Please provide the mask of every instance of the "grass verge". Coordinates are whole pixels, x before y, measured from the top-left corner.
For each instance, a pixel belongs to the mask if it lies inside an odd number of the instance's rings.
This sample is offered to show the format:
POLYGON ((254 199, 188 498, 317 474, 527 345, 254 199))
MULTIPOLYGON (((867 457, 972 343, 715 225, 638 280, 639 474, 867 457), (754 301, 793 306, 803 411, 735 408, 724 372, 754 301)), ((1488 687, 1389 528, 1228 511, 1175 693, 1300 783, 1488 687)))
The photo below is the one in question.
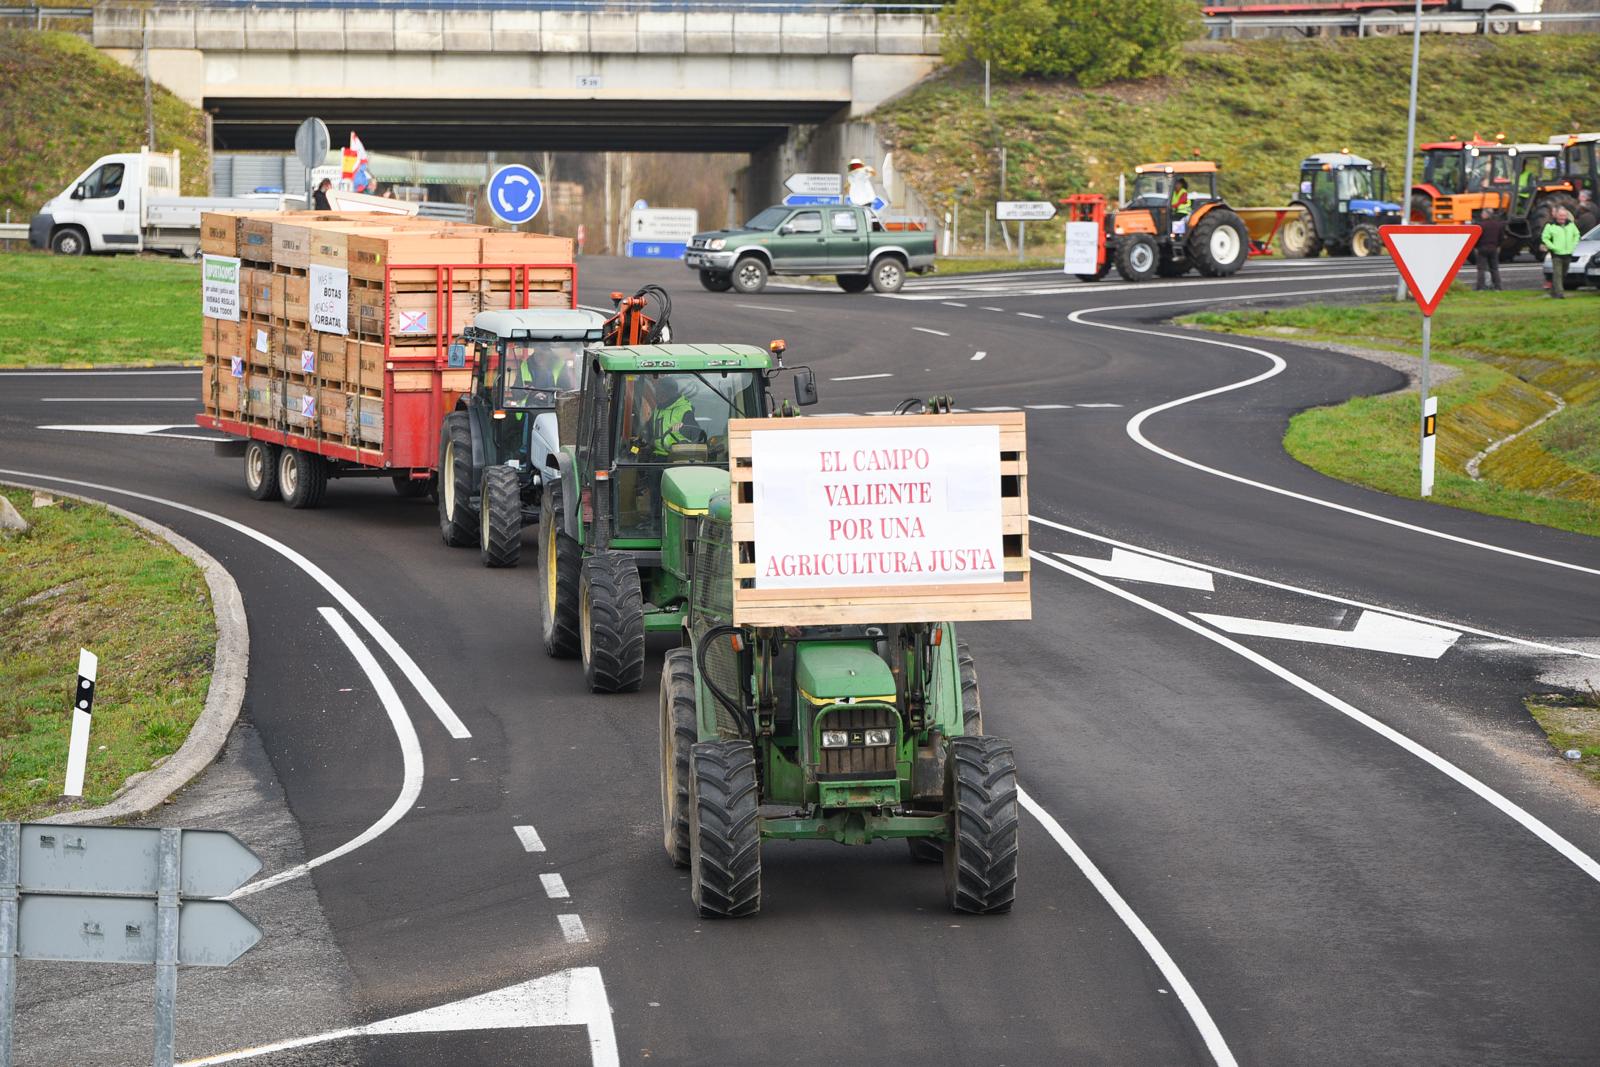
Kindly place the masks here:
POLYGON ((1600 691, 1590 688, 1587 692, 1572 695, 1560 694, 1542 694, 1528 698, 1525 705, 1546 734, 1553 748, 1565 758, 1567 753, 1576 751, 1579 758, 1569 761, 1592 781, 1600 785, 1600 691))
POLYGON ((0 366, 196 361, 200 358, 199 265, 155 256, 67 257, 30 253, 0 254, 0 366))
POLYGON ((172 547, 102 507, 60 498, 51 506, 34 507, 31 490, 0 489, 33 528, 22 534, 0 535, 0 695, 0 819, 12 820, 106 803, 131 774, 145 771, 180 747, 205 703, 217 639, 209 591, 201 571, 172 547), (71 719, 70 708, 80 645, 99 655, 99 670, 82 803, 61 800, 71 719))
MULTIPOLYGON (((1476 293, 1459 285, 1434 318, 1435 360, 1463 373, 1433 390, 1439 398, 1438 468, 1432 501, 1600 537, 1600 448, 1592 434, 1600 419, 1600 353, 1593 339, 1600 299, 1581 291, 1559 303, 1538 292, 1476 293), (1568 404, 1564 412, 1482 459, 1479 480, 1468 475, 1468 463, 1490 445, 1526 427, 1553 409, 1552 393, 1568 404)), ((1291 456, 1322 473, 1396 495, 1414 497, 1417 492, 1417 398, 1409 391, 1305 411, 1292 418, 1284 443, 1291 456)), ((1411 302, 1198 313, 1180 321, 1214 330, 1285 339, 1338 342, 1415 354, 1420 343, 1420 316, 1411 302)))

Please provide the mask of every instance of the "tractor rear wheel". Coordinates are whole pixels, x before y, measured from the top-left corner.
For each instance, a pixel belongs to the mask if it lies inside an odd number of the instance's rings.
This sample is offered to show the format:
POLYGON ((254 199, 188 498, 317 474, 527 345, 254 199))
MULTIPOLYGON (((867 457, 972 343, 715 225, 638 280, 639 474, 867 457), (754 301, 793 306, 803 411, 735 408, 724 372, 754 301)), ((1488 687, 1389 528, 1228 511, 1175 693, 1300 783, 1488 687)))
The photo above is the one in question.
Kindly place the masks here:
POLYGON ((836 282, 842 291, 849 293, 859 293, 865 291, 871 283, 871 279, 867 275, 851 274, 841 274, 835 276, 836 282))
POLYGON ((1128 282, 1142 282, 1154 276, 1159 262, 1159 253, 1155 239, 1147 234, 1133 234, 1120 239, 1116 250, 1115 263, 1118 273, 1128 282))
POLYGON ((456 411, 446 417, 441 428, 438 473, 440 484, 438 509, 441 534, 445 544, 452 547, 463 547, 473 544, 478 536, 478 515, 471 509, 470 496, 474 482, 472 475, 472 449, 471 430, 466 412, 456 411))
POLYGON ((327 485, 327 465, 322 456, 298 449, 279 449, 277 482, 282 501, 290 507, 296 509, 316 508, 321 504, 327 485))
POLYGON ((733 918, 754 915, 760 910, 761 870, 758 787, 754 749, 749 742, 738 739, 693 744, 691 752, 692 772, 689 789, 691 895, 700 916, 707 918, 733 918))
POLYGON ((1385 249, 1377 227, 1370 223, 1359 223, 1351 235, 1350 254, 1358 258, 1384 255, 1385 249))
POLYGON ((1245 263, 1250 249, 1248 229, 1240 217, 1226 207, 1217 207, 1206 213, 1191 233, 1187 245, 1189 256, 1201 274, 1210 277, 1226 277, 1237 273, 1245 263))
POLYGON ((732 278, 729 273, 710 270, 699 270, 699 279, 702 285, 706 290, 714 292, 725 292, 732 288, 732 278))
POLYGON ((609 693, 637 691, 642 683, 645 654, 644 608, 639 572, 634 558, 626 553, 609 551, 593 554, 582 561, 579 582, 580 648, 585 677, 591 691, 609 693))
POLYGON ((540 599, 542 638, 547 655, 556 658, 571 658, 579 653, 579 584, 582 556, 581 546, 563 531, 562 486, 555 484, 546 488, 540 518, 542 547, 540 553, 540 599))
POLYGON ((505 465, 494 465, 485 470, 480 493, 480 557, 485 566, 498 568, 517 566, 520 556, 522 523, 521 485, 517 471, 505 465))
POLYGON ((1323 248, 1322 243, 1316 232, 1314 221, 1309 212, 1301 209, 1284 222, 1280 238, 1280 246, 1285 256, 1291 258, 1313 258, 1320 254, 1323 248))
POLYGON ((660 699, 660 775, 664 846, 674 867, 689 866, 691 853, 690 836, 689 793, 692 774, 691 750, 698 741, 698 728, 693 653, 689 648, 671 649, 665 654, 661 678, 660 699))
POLYGON ((1434 220, 1433 199, 1425 193, 1419 192, 1411 194, 1408 224, 1432 224, 1434 220))
POLYGON ((982 914, 1010 911, 1015 898, 1018 855, 1018 794, 1012 744, 996 737, 962 737, 950 739, 946 763, 946 802, 951 821, 951 839, 944 852, 944 870, 947 901, 953 910, 982 914))
POLYGON ((278 473, 277 469, 278 453, 277 446, 253 440, 246 445, 245 456, 245 480, 248 494, 254 499, 261 500, 277 499, 279 495, 278 473))

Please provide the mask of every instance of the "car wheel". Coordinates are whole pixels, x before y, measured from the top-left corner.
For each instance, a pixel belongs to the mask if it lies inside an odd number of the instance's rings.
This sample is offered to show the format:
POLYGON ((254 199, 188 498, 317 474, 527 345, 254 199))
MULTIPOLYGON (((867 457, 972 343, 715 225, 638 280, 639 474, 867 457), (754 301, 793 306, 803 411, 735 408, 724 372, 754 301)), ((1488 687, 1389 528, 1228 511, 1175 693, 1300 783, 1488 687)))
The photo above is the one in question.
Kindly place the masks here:
POLYGON ((748 256, 736 261, 731 277, 731 287, 742 294, 753 295, 763 291, 767 283, 769 272, 763 261, 753 256, 748 256))

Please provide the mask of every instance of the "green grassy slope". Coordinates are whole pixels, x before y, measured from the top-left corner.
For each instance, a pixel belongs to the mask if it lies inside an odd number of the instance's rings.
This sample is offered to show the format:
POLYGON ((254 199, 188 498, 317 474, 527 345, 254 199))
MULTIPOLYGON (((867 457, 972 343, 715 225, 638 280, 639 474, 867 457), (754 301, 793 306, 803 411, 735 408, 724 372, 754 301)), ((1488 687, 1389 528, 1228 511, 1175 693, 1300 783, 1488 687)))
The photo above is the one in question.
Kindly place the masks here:
MULTIPOLYGON (((138 73, 97 52, 86 42, 70 34, 0 29, 0 138, 0 218, 10 208, 13 221, 24 221, 100 155, 137 149, 145 140, 142 81, 138 73)), ((157 86, 154 94, 158 149, 182 152, 183 193, 204 195, 209 158, 205 145, 203 114, 157 86)))
MULTIPOLYGON (((1310 152, 1349 149, 1390 167, 1392 189, 1403 178, 1410 39, 1386 39, 1272 40, 1202 43, 1186 55, 1183 72, 1173 77, 1085 91, 1060 82, 1024 81, 994 86, 991 110, 983 109, 982 72, 950 71, 879 110, 875 116, 907 181, 941 207, 955 196, 976 220, 993 199, 1053 199, 1071 192, 1116 193, 1117 175, 1142 162, 1199 155, 1223 166, 1223 193, 1237 205, 1283 204, 1296 189, 1298 160, 1310 152), (1009 188, 1000 196, 996 147, 1007 147, 1009 188)), ((1600 114, 1600 33, 1496 38, 1435 36, 1423 37, 1418 134, 1420 141, 1505 132, 1510 140, 1543 141, 1553 134, 1593 129, 1600 114)))

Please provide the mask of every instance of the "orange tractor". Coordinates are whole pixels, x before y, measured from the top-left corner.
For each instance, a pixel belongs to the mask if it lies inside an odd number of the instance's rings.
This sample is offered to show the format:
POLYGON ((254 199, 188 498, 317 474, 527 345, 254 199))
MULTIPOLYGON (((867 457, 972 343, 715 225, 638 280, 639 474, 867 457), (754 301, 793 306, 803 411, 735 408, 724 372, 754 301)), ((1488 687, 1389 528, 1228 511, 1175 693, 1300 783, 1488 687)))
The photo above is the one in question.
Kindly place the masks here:
POLYGON ((1502 211, 1507 221, 1508 238, 1501 248, 1501 259, 1512 260, 1523 247, 1542 255, 1539 233, 1556 209, 1563 206, 1576 215, 1578 189, 1586 187, 1582 165, 1593 162, 1594 149, 1579 138, 1560 138, 1546 144, 1512 144, 1476 139, 1469 141, 1452 141, 1421 145, 1423 181, 1411 187, 1409 221, 1415 224, 1471 224, 1485 208, 1502 211))
POLYGON ((1103 221, 1096 273, 1076 275, 1084 281, 1098 281, 1114 266, 1123 278, 1133 283, 1157 276, 1178 277, 1193 269, 1208 277, 1225 277, 1238 272, 1257 246, 1244 220, 1217 194, 1217 164, 1199 161, 1178 161, 1138 165, 1130 200, 1115 211, 1105 212, 1103 197, 1084 195, 1065 198, 1069 219, 1079 221, 1103 221))

